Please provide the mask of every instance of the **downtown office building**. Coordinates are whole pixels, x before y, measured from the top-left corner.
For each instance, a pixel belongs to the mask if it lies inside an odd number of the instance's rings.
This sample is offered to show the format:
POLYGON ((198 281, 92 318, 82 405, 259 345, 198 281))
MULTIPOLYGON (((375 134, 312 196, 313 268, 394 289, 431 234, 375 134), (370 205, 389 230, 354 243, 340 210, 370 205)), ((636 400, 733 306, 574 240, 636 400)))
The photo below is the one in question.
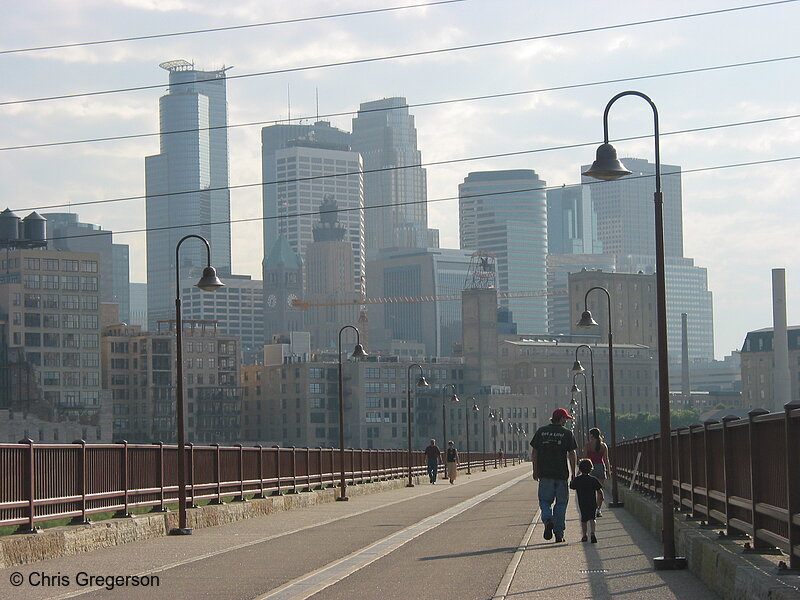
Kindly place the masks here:
MULTIPOLYGON (((175 255, 177 243, 187 234, 197 234, 206 238, 211 245, 211 261, 221 275, 231 271, 231 253, 226 81, 226 68, 210 71, 197 70, 188 61, 176 60, 159 65, 169 72, 169 90, 159 101, 160 127, 160 154, 145 157, 147 247, 148 323, 153 330, 157 321, 174 317, 175 279, 175 255)), ((198 239, 186 243, 180 250, 180 270, 206 265, 206 250, 198 239)))

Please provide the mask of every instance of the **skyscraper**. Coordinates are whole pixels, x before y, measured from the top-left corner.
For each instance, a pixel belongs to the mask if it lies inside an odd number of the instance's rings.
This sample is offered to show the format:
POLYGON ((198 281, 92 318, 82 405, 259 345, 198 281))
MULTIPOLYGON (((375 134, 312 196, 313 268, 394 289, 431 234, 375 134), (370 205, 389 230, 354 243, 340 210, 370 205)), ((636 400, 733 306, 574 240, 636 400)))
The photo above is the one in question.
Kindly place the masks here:
MULTIPOLYGON (((693 361, 713 361, 713 312, 712 293, 708 290, 706 269, 695 265, 693 259, 683 256, 681 179, 679 166, 661 164, 664 202, 664 232, 668 351, 672 362, 679 362, 681 352, 681 313, 688 313, 689 358, 693 361)), ((598 235, 605 254, 613 255, 618 273, 653 273, 655 266, 655 235, 653 198, 655 165, 644 159, 626 158, 622 162, 633 173, 617 180, 598 182, 588 178, 582 180, 590 192, 598 223, 598 235)), ((590 167, 582 166, 582 172, 590 167)))
POLYGON ((264 219, 263 224, 263 248, 265 257, 274 245, 278 237, 278 199, 277 188, 278 176, 276 166, 275 155, 278 150, 288 147, 290 142, 294 140, 304 140, 334 145, 348 149, 350 144, 350 133, 331 126, 329 121, 317 121, 313 125, 299 124, 278 124, 262 128, 261 132, 262 146, 262 206, 264 219))
MULTIPOLYGON (((222 273, 231 272, 231 254, 226 82, 226 68, 210 71, 198 71, 188 61, 174 60, 159 65, 169 72, 169 90, 159 101, 160 123, 160 154, 146 157, 145 164, 147 243, 148 320, 152 329, 157 320, 174 317, 175 248, 182 237, 191 233, 202 235, 211 244, 212 264, 222 273)), ((200 242, 186 244, 181 250, 181 268, 206 265, 206 251, 200 242)))
MULTIPOLYGON (((277 178, 280 182, 276 187, 278 206, 278 233, 288 241, 290 248, 301 257, 305 256, 308 245, 312 243, 314 226, 319 222, 319 209, 327 197, 337 205, 339 223, 346 231, 344 239, 351 246, 352 256, 351 297, 362 296, 365 263, 364 236, 364 204, 360 157, 346 146, 309 140, 298 139, 289 142, 286 148, 274 152, 277 178)), ((270 295, 268 282, 265 277, 265 295, 270 295)))
POLYGON ((426 171, 421 166, 421 153, 417 147, 417 135, 413 116, 409 114, 405 97, 392 97, 360 104, 358 115, 353 119, 352 149, 362 155, 364 168, 365 208, 365 238, 367 251, 370 256, 376 251, 394 247, 427 248, 436 235, 428 230, 426 201, 427 197, 426 171))
MULTIPOLYGON (((547 234, 547 206, 545 190, 546 183, 531 169, 471 172, 459 186, 459 209, 460 243, 462 249, 473 251, 482 250, 493 254, 496 260, 497 288, 503 292, 545 290, 547 286, 546 265, 548 239, 547 234)), ((500 299, 500 305, 511 310, 520 333, 547 332, 547 298, 542 296, 500 299)))

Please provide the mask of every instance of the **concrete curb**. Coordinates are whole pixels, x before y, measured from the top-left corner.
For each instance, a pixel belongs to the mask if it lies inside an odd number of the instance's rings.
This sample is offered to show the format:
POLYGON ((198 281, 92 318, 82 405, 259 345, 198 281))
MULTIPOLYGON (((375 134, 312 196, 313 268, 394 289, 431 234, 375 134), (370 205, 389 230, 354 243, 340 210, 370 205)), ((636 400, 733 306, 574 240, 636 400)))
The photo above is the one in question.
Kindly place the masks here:
MULTIPOLYGON (((131 542, 165 536, 178 525, 178 512, 137 514, 129 518, 116 518, 94 522, 87 525, 71 525, 43 530, 36 534, 14 534, 0 537, 0 569, 65 556, 72 555, 131 542)), ((334 501, 338 493, 336 488, 322 489, 238 502, 230 502, 219 505, 208 505, 186 511, 188 526, 196 529, 226 524, 245 519, 266 516, 275 512, 303 508, 334 501)), ((360 496, 405 487, 407 478, 400 478, 347 486, 347 496, 360 496)))
MULTIPOLYGON (((727 600, 800 600, 800 575, 779 575, 775 563, 759 555, 742 555, 741 544, 720 539, 716 531, 705 529, 678 516, 675 520, 676 553, 687 558, 689 569, 714 591, 727 600)), ((662 530, 662 516, 660 503, 625 488, 619 488, 626 509, 656 537, 661 540, 662 530)))

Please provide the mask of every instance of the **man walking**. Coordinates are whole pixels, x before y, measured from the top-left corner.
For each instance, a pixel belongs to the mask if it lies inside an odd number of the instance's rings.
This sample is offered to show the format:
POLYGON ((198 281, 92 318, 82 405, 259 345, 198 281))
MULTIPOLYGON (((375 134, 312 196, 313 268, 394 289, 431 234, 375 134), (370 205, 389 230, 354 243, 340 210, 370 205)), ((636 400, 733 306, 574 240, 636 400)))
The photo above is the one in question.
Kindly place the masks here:
POLYGON ((427 470, 430 481, 431 484, 435 484, 437 477, 438 466, 441 454, 440 448, 436 445, 435 439, 431 439, 429 446, 426 447, 424 452, 427 460, 427 470))
POLYGON ((570 477, 574 478, 576 470, 576 452, 577 444, 572 432, 564 426, 567 420, 573 417, 563 408, 558 408, 552 414, 551 423, 538 429, 530 443, 532 450, 532 458, 533 479, 539 482, 538 495, 542 520, 545 526, 543 536, 545 540, 551 540, 555 532, 555 543, 564 542, 565 516, 569 497, 568 484, 570 477))

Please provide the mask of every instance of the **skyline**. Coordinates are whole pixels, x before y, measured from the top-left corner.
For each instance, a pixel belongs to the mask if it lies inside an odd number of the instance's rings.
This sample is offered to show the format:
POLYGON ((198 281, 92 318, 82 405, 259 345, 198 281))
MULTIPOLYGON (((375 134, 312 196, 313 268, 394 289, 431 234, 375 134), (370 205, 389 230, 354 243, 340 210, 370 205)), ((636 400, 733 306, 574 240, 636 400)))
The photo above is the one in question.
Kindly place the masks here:
MULTIPOLYGON (((168 85, 158 63, 183 57, 205 71, 233 63, 228 88, 232 220, 261 217, 261 125, 240 128, 234 125, 271 119, 286 122, 290 95, 292 123, 300 116, 349 112, 330 121, 349 132, 359 104, 391 96, 406 96, 415 119, 423 165, 428 173, 428 227, 439 228, 442 248, 458 248, 458 185, 472 171, 531 168, 552 187, 580 183, 580 165, 590 163, 602 135, 602 110, 612 95, 625 89, 639 89, 652 97, 660 112, 662 163, 682 166, 684 254, 709 271, 709 289, 714 293, 715 355, 719 358, 742 345, 746 332, 771 326, 771 268, 787 268, 788 323, 795 324, 800 260, 792 251, 792 228, 800 210, 792 201, 791 162, 703 171, 697 169, 798 156, 800 125, 797 119, 672 135, 673 131, 800 114, 796 60, 690 74, 424 107, 420 103, 562 86, 790 56, 797 50, 785 23, 797 18, 800 7, 795 2, 722 14, 403 59, 238 79, 234 75, 577 30, 746 5, 712 1, 605 6, 605 15, 592 2, 576 2, 570 10, 512 0, 467 0, 459 3, 247 30, 15 54, 0 54, 8 86, 0 102, 82 91, 157 85, 154 90, 53 101, 0 105, 1 147, 56 141, 158 132, 158 99, 168 85), (582 147, 436 165, 441 161, 578 144, 582 147)), ((0 176, 7 206, 15 211, 65 212, 59 204, 137 196, 140 200, 74 207, 81 219, 117 232, 144 227, 144 157, 158 153, 158 136, 144 138, 0 152, 0 176)), ((245 3, 230 7, 207 2, 154 2, 129 0, 106 6, 92 0, 54 6, 35 1, 16 8, 1 26, 4 50, 41 44, 224 26, 374 8, 368 1, 308 2, 290 7, 245 3)), ((652 119, 647 105, 622 101, 609 116, 611 141, 635 135, 642 139, 614 142, 622 156, 653 160, 652 119)), ((232 223, 233 271, 260 278, 261 222, 232 223)), ((131 244, 131 281, 145 281, 144 233, 115 235, 115 243, 131 244)))

